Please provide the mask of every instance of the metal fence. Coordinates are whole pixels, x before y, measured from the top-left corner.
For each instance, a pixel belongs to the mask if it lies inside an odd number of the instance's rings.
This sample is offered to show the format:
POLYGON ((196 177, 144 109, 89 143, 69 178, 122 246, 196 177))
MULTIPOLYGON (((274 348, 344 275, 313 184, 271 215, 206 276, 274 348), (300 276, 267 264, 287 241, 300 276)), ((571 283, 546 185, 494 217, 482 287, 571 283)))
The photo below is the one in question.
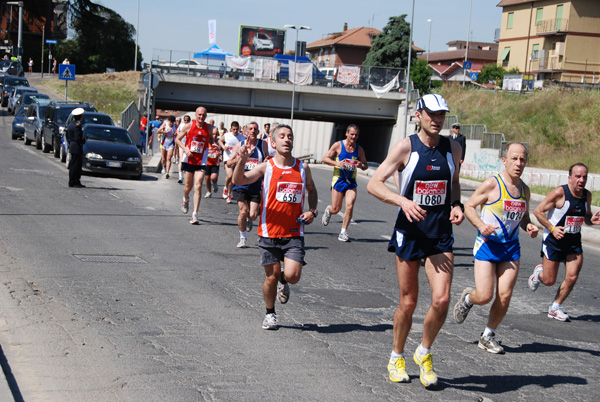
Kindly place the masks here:
POLYGON ((134 100, 121 112, 121 123, 122 127, 127 129, 132 139, 136 145, 140 144, 140 113, 136 105, 134 100))

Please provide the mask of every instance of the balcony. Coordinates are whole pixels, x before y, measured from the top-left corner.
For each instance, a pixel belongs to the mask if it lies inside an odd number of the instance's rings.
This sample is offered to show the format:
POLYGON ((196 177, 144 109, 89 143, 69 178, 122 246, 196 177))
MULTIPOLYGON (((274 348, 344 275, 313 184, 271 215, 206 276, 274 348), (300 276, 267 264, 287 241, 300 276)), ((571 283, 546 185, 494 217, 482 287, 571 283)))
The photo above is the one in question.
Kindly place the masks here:
POLYGON ((564 35, 568 34, 568 26, 569 20, 565 18, 561 18, 557 19, 544 20, 540 22, 542 23, 536 25, 536 35, 542 36, 564 35))
POLYGON ((552 55, 547 58, 541 58, 536 60, 532 60, 530 66, 530 71, 539 73, 542 72, 561 72, 563 69, 563 63, 562 58, 556 55, 552 55))

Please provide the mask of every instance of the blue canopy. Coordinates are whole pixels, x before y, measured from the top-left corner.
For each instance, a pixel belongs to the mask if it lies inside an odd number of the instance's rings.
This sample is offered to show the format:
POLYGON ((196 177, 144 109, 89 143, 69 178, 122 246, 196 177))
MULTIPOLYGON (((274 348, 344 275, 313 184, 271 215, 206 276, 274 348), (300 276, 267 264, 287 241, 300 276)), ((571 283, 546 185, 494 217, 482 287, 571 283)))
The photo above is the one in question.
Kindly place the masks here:
POLYGON ((204 58, 225 59, 226 56, 233 56, 233 54, 222 49, 215 44, 207 49, 201 52, 194 53, 194 58, 204 58))

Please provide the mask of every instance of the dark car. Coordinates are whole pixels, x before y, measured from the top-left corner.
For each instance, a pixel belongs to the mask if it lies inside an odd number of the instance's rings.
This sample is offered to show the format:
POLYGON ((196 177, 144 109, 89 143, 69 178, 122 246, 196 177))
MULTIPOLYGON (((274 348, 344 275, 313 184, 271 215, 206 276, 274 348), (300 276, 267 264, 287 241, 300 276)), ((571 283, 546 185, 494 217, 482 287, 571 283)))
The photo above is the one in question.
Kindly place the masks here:
POLYGON ((12 139, 15 140, 19 138, 23 137, 24 129, 24 119, 27 112, 28 108, 27 106, 22 106, 16 113, 12 123, 12 139))
POLYGON ((0 71, 8 75, 19 76, 24 77, 24 69, 22 65, 19 61, 13 60, 2 60, 0 63, 0 71))
POLYGON ((42 133, 41 134, 42 121, 48 102, 43 100, 39 100, 29 105, 23 123, 24 127, 23 138, 25 145, 29 145, 33 141, 35 141, 36 148, 41 149, 45 152, 49 151, 43 148, 42 133))
POLYGON ((16 110, 20 110, 18 109, 22 106, 27 106, 33 102, 38 99, 50 99, 49 95, 38 93, 24 93, 19 97, 15 103, 14 108, 16 110))
POLYGON ((45 144, 50 150, 53 150, 54 157, 58 158, 60 155, 62 132, 64 129, 66 121, 73 109, 78 108, 82 108, 86 111, 90 111, 97 112, 96 108, 89 102, 71 101, 51 101, 46 109, 43 123, 42 132, 45 144))
POLYGON ((8 100, 9 94, 10 96, 11 89, 17 86, 24 86, 29 87, 30 85, 27 79, 20 77, 15 76, 5 75, 1 82, 2 88, 0 98, 1 106, 7 106, 8 100))
MULTIPOLYGON (((87 124, 97 124, 113 126, 115 125, 113 119, 108 115, 103 113, 93 112, 84 112, 81 122, 82 128, 87 124)), ((67 155, 68 151, 68 146, 65 134, 66 129, 69 125, 74 119, 72 114, 70 114, 66 121, 64 126, 59 130, 61 135, 60 160, 62 162, 66 162, 67 155)))
POLYGON ((99 173, 104 173, 116 176, 129 176, 134 179, 140 179, 142 174, 142 156, 125 128, 114 126, 91 124, 86 124, 83 129, 84 137, 86 141, 83 146, 83 170, 99 173))
POLYGON ((31 93, 36 93, 39 91, 35 88, 31 87, 24 87, 18 86, 12 88, 10 94, 8 98, 7 109, 13 116, 16 112, 15 107, 16 102, 21 95, 26 92, 31 93))

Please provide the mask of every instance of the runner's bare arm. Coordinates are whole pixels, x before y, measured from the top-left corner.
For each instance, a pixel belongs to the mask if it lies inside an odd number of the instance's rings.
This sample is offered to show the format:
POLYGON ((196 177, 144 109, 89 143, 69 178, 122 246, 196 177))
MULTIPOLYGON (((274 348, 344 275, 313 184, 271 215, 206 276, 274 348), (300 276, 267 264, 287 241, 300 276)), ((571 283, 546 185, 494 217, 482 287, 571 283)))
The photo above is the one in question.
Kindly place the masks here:
POLYGON ((302 213, 300 216, 301 219, 310 224, 314 221, 315 215, 310 211, 317 209, 318 203, 318 195, 317 190, 315 184, 313 180, 311 171, 307 163, 305 161, 304 163, 306 182, 306 189, 308 202, 310 210, 302 213))
POLYGON ((341 163, 339 161, 335 161, 335 159, 339 154, 341 150, 341 148, 340 141, 336 141, 330 148, 327 153, 326 153, 322 159, 322 162, 330 166, 339 167, 341 167, 341 163))
MULTIPOLYGON (((462 148, 458 143, 454 141, 450 141, 450 142, 454 164, 456 168, 453 175, 452 179, 451 194, 451 203, 460 202, 461 200, 460 173, 459 169, 460 165, 459 163, 462 153, 462 148)), ((454 224, 459 225, 463 222, 465 217, 462 209, 459 205, 455 205, 451 210, 450 217, 450 221, 454 224)))
POLYGON ((357 145, 359 147, 358 150, 358 156, 360 163, 358 166, 359 168, 363 170, 367 170, 368 169, 368 165, 365 153, 363 148, 357 145))
POLYGON ((409 159, 411 150, 410 138, 405 138, 397 143, 392 149, 384 161, 378 168, 369 182, 367 186, 367 191, 376 198, 391 205, 400 206, 403 210, 409 222, 418 221, 422 220, 426 214, 426 211, 420 207, 414 202, 388 188, 386 182, 389 177, 404 169, 409 159))
POLYGON ((530 195, 530 190, 527 185, 523 184, 526 196, 527 208, 522 219, 520 224, 521 228, 527 232, 532 239, 538 236, 539 228, 533 222, 532 224, 529 213, 530 195))
POLYGON ((230 159, 226 162, 226 167, 231 168, 235 167, 240 158, 239 152, 240 154, 241 143, 237 143, 232 150, 230 155, 230 159))
POLYGON ((588 192, 587 197, 587 210, 586 214, 585 219, 586 224, 591 225, 600 225, 600 211, 592 215, 591 209, 591 205, 592 197, 591 192, 588 192))
POLYGON ((235 167, 232 178, 235 185, 245 185, 253 183, 263 177, 266 170, 267 162, 263 162, 250 171, 245 171, 245 164, 249 154, 243 151, 235 167))
POLYGON ((465 215, 472 225, 479 230, 482 235, 487 236, 491 235, 499 226, 490 225, 483 222, 479 216, 476 209, 481 205, 488 202, 489 196, 497 187, 496 178, 492 177, 486 180, 477 188, 465 205, 465 215))
POLYGON ((562 206, 564 204, 565 196, 564 190, 562 186, 556 188, 549 193, 535 209, 533 213, 542 226, 549 230, 556 239, 562 239, 564 236, 564 227, 560 226, 554 227, 547 217, 547 213, 553 208, 562 206))
POLYGON ((191 127, 191 123, 188 123, 178 134, 175 141, 178 146, 185 152, 188 157, 192 154, 191 152, 185 145, 182 141, 182 139, 186 136, 189 131, 191 127))

